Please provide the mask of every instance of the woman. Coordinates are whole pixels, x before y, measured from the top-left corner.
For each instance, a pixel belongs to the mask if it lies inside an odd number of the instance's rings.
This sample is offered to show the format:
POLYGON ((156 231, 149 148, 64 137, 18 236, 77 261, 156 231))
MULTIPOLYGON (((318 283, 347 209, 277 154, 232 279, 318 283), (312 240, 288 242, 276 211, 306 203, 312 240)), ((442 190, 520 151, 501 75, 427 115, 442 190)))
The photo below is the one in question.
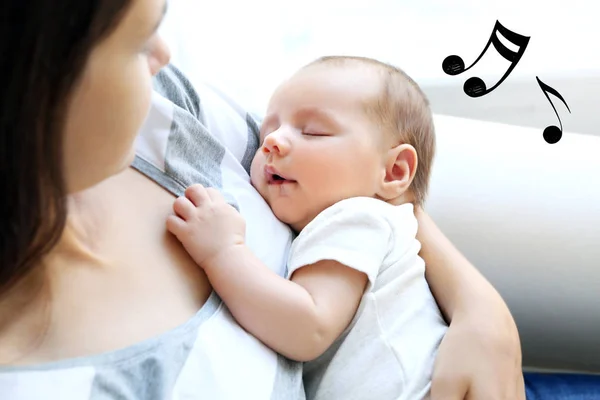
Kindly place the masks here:
MULTIPOLYGON (((172 68, 159 72, 169 61, 168 49, 155 33, 165 10, 165 0, 5 0, 1 3, 0 70, 7 79, 0 95, 0 189, 3 194, 0 225, 0 399, 159 399, 172 398, 249 399, 303 399, 300 366, 277 355, 242 330, 233 320, 210 287, 205 276, 164 228, 175 195, 195 181, 225 189, 242 213, 263 208, 260 222, 247 215, 250 233, 249 242, 269 266, 282 273, 289 232, 265 211, 266 207, 244 179, 245 155, 257 149, 251 133, 242 149, 226 132, 236 124, 224 125, 223 115, 244 122, 243 131, 256 125, 212 91, 199 98, 182 75, 172 68), (158 74, 155 83, 158 94, 151 96, 152 76, 158 74)), ((420 234, 431 287, 451 325, 438 356, 431 398, 524 399, 518 336, 513 320, 497 293, 442 235, 428 216, 422 213, 420 234)))

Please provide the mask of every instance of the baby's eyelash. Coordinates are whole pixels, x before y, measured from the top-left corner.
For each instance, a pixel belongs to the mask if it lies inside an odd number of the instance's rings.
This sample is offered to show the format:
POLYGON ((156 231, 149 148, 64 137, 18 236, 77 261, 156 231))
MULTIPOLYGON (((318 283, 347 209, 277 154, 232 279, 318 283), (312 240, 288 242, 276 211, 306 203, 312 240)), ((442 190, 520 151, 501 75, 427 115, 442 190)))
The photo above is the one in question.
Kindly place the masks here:
POLYGON ((330 135, 319 133, 313 133, 303 132, 303 135, 310 136, 320 137, 324 136, 328 136, 330 135))

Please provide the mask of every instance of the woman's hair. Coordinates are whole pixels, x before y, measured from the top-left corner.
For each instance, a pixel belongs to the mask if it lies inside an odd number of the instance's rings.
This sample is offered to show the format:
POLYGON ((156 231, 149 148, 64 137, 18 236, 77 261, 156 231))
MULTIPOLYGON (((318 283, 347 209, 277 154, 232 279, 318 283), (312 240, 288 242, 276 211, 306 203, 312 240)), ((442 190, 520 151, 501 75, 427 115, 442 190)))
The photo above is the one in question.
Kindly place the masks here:
POLYGON ((58 241, 64 228, 67 212, 62 153, 64 128, 69 97, 83 72, 92 49, 116 27, 130 6, 131 0, 1 0, 0 5, 0 78, 2 82, 0 90, 0 295, 33 270, 43 257, 58 241))

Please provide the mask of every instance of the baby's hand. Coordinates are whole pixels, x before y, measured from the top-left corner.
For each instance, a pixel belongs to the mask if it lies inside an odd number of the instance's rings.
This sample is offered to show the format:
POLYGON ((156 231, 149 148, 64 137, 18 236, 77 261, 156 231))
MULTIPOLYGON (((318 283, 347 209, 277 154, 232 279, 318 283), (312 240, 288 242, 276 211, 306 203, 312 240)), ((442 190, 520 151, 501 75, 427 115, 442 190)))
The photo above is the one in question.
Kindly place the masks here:
POLYGON ((245 240, 245 220, 234 207, 226 203, 219 191, 213 188, 206 188, 199 184, 195 184, 186 189, 185 194, 175 200, 173 207, 175 214, 168 217, 167 222, 167 229, 177 237, 198 265, 202 266, 209 259, 233 246, 244 244, 245 240))

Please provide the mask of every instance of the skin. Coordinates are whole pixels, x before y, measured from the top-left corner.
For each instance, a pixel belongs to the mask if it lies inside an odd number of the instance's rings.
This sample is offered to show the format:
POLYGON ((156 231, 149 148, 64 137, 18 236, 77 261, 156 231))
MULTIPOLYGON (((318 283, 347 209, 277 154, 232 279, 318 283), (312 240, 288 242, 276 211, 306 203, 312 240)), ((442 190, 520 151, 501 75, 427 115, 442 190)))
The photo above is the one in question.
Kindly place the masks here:
POLYGON ((270 102, 265 120, 261 128, 261 139, 262 147, 253 160, 251 171, 251 181, 279 219, 300 231, 323 210, 343 199, 360 196, 373 197, 395 204, 403 204, 413 196, 407 191, 413 179, 417 164, 416 150, 410 145, 396 145, 390 136, 379 130, 376 123, 364 113, 364 100, 377 98, 382 86, 381 78, 374 69, 357 66, 338 68, 322 65, 317 65, 303 69, 277 89, 270 102), (287 181, 271 182, 271 176, 275 172, 287 181))
MULTIPOLYGON (((205 302, 212 289, 206 276, 175 238, 166 231, 164 221, 172 214, 173 196, 141 174, 128 167, 132 155, 131 144, 140 126, 143 111, 147 106, 150 78, 168 59, 167 50, 152 30, 158 23, 164 7, 164 0, 135 0, 134 5, 111 37, 96 47, 88 65, 84 82, 71 99, 65 134, 65 158, 66 178, 69 189, 69 214, 66 229, 58 244, 33 274, 0 299, 0 365, 34 364, 94 354, 128 346, 166 331, 188 320, 205 302), (114 108, 113 102, 123 102, 122 107, 114 108), (87 140, 94 140, 95 146, 85 145, 87 140)), ((424 212, 420 217, 419 239, 427 251, 424 257, 428 265, 427 279, 443 310, 453 321, 441 348, 432 383, 432 400, 465 398, 477 399, 525 399, 515 395, 521 382, 519 341, 510 313, 495 291, 476 270, 447 240, 424 212), (466 353, 473 362, 464 362, 466 353)))

